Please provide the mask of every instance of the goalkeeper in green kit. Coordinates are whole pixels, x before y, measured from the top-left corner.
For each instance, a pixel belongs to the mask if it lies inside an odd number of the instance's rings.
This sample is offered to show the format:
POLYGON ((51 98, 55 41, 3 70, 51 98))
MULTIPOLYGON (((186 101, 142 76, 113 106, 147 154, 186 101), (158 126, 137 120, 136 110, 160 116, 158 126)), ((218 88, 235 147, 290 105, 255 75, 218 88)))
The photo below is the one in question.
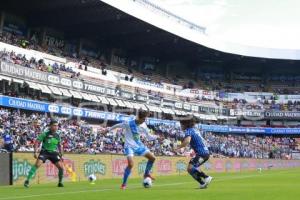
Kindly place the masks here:
POLYGON ((36 158, 37 159, 35 164, 31 169, 28 174, 27 178, 24 183, 24 187, 29 187, 29 182, 35 174, 37 170, 42 164, 46 162, 46 160, 50 160, 58 169, 58 176, 59 178, 58 187, 63 187, 63 183, 62 183, 64 168, 63 169, 62 151, 61 140, 58 129, 58 122, 52 119, 49 125, 49 128, 47 129, 39 135, 38 136, 36 141, 34 145, 34 158, 36 158), (40 152, 39 149, 41 142, 42 146, 40 152))

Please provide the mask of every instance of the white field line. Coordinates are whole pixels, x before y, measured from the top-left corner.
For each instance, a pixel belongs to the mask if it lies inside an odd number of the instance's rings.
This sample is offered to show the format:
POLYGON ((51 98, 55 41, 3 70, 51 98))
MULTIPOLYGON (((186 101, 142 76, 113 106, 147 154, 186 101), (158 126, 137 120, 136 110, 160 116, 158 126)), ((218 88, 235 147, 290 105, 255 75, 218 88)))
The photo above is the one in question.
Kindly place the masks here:
MULTIPOLYGON (((107 188, 105 189, 86 190, 72 191, 63 192, 51 193, 47 193, 30 195, 13 197, 0 197, 0 200, 8 200, 21 199, 37 197, 50 196, 56 196, 70 194, 84 193, 91 192, 103 192, 110 191, 118 189, 119 191, 119 188, 107 188)), ((214 178, 213 182, 218 182, 230 180, 234 180, 251 178, 256 177, 271 175, 274 175, 272 174, 260 174, 256 175, 248 175, 235 177, 215 178, 214 178)), ((191 181, 187 182, 174 183, 164 184, 155 184, 155 188, 158 187, 162 187, 178 185, 182 185, 191 183, 195 183, 195 181, 191 181)), ((132 184, 132 187, 130 187, 126 190, 142 188, 141 187, 141 185, 139 184, 132 184)), ((289 173, 289 171, 288 171, 282 171, 284 172, 279 172, 276 174, 289 173)))

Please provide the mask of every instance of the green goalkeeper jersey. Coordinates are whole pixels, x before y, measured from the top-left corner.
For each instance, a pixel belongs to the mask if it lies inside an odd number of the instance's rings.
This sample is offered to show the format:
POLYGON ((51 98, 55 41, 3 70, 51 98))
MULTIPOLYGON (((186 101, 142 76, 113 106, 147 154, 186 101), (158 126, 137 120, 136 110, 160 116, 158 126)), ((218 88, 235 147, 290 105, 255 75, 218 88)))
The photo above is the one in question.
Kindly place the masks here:
POLYGON ((60 145, 61 139, 58 131, 57 131, 54 133, 53 133, 48 129, 46 130, 40 134, 37 138, 38 141, 42 142, 42 150, 44 150, 50 152, 56 152, 58 148, 58 145, 60 145))

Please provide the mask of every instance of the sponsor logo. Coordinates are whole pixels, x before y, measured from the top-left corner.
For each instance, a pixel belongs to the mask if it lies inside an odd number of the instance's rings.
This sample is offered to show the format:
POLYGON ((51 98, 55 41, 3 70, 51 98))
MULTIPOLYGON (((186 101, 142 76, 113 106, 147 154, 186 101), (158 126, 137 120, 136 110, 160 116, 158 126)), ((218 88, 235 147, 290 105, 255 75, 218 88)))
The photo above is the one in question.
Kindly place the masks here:
POLYGON ((147 161, 144 160, 144 161, 138 163, 138 173, 139 175, 144 174, 146 168, 147 162, 147 161))
POLYGON ((176 164, 176 172, 180 172, 178 173, 185 172, 187 169, 187 163, 185 161, 179 160, 181 161, 177 161, 176 164))
POLYGON ((83 167, 85 176, 90 176, 88 175, 94 174, 105 175, 106 173, 106 165, 102 162, 99 160, 89 160, 89 161, 84 163, 83 167))
POLYGON ((14 159, 13 162, 13 181, 17 181, 19 178, 23 177, 27 177, 30 170, 33 165, 31 164, 26 160, 22 160, 14 159))
MULTIPOLYGON (((58 170, 56 166, 50 162, 48 162, 50 161, 46 162, 46 176, 49 177, 56 178, 58 175, 58 170)), ((74 170, 75 172, 75 166, 74 161, 73 161, 69 159, 64 158, 64 165, 67 166, 66 168, 65 166, 64 169, 64 177, 69 177, 70 175, 67 169, 67 168, 71 168, 73 172, 74 170)))
POLYGON ((126 167, 127 167, 127 160, 125 159, 116 159, 112 161, 112 173, 116 176, 122 176, 124 172, 126 167))
POLYGON ((162 174, 167 174, 171 172, 172 170, 172 162, 170 160, 166 160, 162 159, 164 160, 159 160, 157 163, 157 171, 162 174))

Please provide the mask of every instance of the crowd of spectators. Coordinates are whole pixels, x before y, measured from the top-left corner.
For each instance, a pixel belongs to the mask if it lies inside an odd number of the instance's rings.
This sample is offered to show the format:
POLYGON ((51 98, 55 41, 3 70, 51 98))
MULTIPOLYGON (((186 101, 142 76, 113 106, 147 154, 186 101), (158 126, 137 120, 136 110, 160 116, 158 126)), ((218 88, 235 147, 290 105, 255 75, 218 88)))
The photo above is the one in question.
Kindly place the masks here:
MULTIPOLYGON (((42 59, 38 60, 32 58, 28 60, 25 55, 17 54, 14 52, 0 51, 0 59, 8 63, 11 63, 38 70, 50 73, 57 74, 61 72, 67 72, 71 74, 70 77, 73 78, 80 78, 80 73, 75 73, 71 68, 64 65, 55 63, 51 65, 50 64, 46 65, 42 59)), ((268 110, 277 110, 296 111, 300 111, 300 101, 291 101, 286 104, 275 103, 275 96, 272 101, 262 99, 259 103, 264 105, 263 109, 268 110)), ((244 105, 251 106, 245 100, 241 99, 236 99, 232 102, 227 102, 223 103, 223 106, 232 109, 236 109, 238 104, 240 106, 244 105)), ((148 95, 151 95, 155 97, 163 98, 163 94, 161 93, 148 90, 148 95)), ((204 96, 202 99, 196 99, 202 101, 207 101, 204 96)), ((219 105, 220 101, 215 99, 214 102, 219 105)), ((190 102, 190 99, 185 100, 190 102)))
MULTIPOLYGON (((211 152, 215 156, 223 157, 246 158, 283 158, 290 157, 292 150, 297 150, 297 143, 295 139, 286 137, 261 137, 246 135, 231 135, 208 132, 204 132, 203 135, 211 152)), ((63 148, 65 152, 95 154, 102 153, 123 154, 123 130, 119 130, 103 135, 103 131, 107 126, 97 124, 93 124, 82 120, 57 117, 60 125, 60 129, 62 140, 63 148)), ((0 109, 0 138, 10 137, 12 139, 0 142, 0 148, 11 148, 7 150, 19 152, 33 152, 33 145, 38 134, 46 128, 50 120, 50 116, 46 114, 32 113, 24 113, 16 110, 0 109), (12 144, 5 146, 5 141, 12 144)), ((159 136, 155 141, 147 141, 145 136, 141 138, 149 148, 153 152, 157 155, 171 156, 178 155, 186 155, 193 154, 188 149, 180 153, 174 151, 184 136, 179 127, 175 127, 170 125, 158 124, 149 126, 151 133, 159 136)))
MULTIPOLYGON (((0 51, 0 60, 4 61, 8 63, 11 63, 38 70, 45 72, 56 74, 59 74, 61 70, 62 71, 67 72, 74 74, 76 73, 71 69, 72 68, 67 67, 63 64, 59 64, 55 63, 51 65, 51 64, 46 65, 43 59, 37 60, 34 58, 33 57, 29 59, 26 58, 25 55, 17 54, 14 52, 10 52, 3 50, 4 51, 0 51)), ((78 77, 79 75, 78 73, 78 75, 76 74, 78 77)))
MULTIPOLYGON (((236 74, 227 75, 221 72, 202 72, 198 75, 198 79, 202 82, 199 84, 180 76, 176 76, 172 78, 168 77, 165 81, 171 79, 170 83, 177 84, 179 83, 178 79, 181 79, 184 87, 187 88, 199 88, 209 90, 221 90, 225 92, 273 92, 279 94, 299 94, 299 87, 297 90, 295 86, 299 85, 300 80, 300 76, 286 75, 273 75, 266 80, 256 74, 234 73, 236 74), (282 84, 287 87, 276 87, 276 84, 282 84), (267 81, 271 84, 266 84, 267 81), (275 82, 274 86, 271 85, 275 82)), ((77 53, 71 53, 70 55, 61 47, 57 47, 45 44, 41 45, 35 37, 28 38, 23 36, 18 36, 18 35, 5 32, 0 32, 0 41, 24 48, 31 49, 62 57, 65 57, 71 61, 78 63, 81 68, 87 70, 87 66, 90 65, 96 68, 101 69, 103 74, 106 75, 109 66, 105 63, 105 59, 100 56, 93 57, 86 55, 84 56, 77 53)), ((163 78, 163 76, 158 79, 156 78, 160 75, 155 75, 155 71, 151 70, 144 70, 140 72, 133 70, 132 64, 127 68, 124 64, 122 72, 127 74, 127 79, 130 80, 137 76, 139 80, 160 86, 163 78), (125 71, 126 67, 128 72, 125 71)), ((64 66, 45 66, 46 69, 51 71, 51 67, 53 68, 54 73, 58 73, 58 68, 62 67, 61 71, 69 71, 72 69, 64 69, 64 66)), ((24 55, 17 55, 22 57, 24 55)))
MULTIPOLYGON (((210 150, 214 156, 225 157, 260 158, 288 158, 292 156, 291 151, 297 149, 297 142, 295 139, 286 137, 260 137, 248 135, 232 135, 207 132, 202 134, 206 140, 210 150)), ((103 153, 123 154, 123 131, 119 130, 113 133, 102 134, 102 130, 107 126, 95 125, 87 121, 81 120, 58 117, 59 121, 63 147, 65 152, 94 154, 103 153)), ((248 92, 271 91, 277 94, 298 94, 300 93, 295 86, 299 85, 300 80, 300 76, 285 76, 281 75, 271 76, 270 80, 264 80, 260 77, 256 75, 240 74, 233 74, 230 79, 223 73, 206 73, 200 73, 199 77, 202 81, 200 85, 202 89, 213 90, 228 92, 248 92), (269 83, 277 83, 270 88, 269 83), (281 87, 280 84, 287 87, 281 87)), ((25 113, 18 110, 9 110, 0 108, 0 148, 18 152, 33 152, 33 145, 38 134, 47 127, 50 120, 50 116, 46 114, 32 113, 25 113)), ((4 32, 0 32, 0 41, 9 44, 28 49, 31 49, 66 58, 78 64, 79 69, 87 71, 90 65, 101 70, 102 75, 107 75, 107 70, 109 66, 101 59, 86 57, 81 57, 77 54, 67 55, 62 48, 57 48, 53 46, 40 45, 38 41, 33 38, 27 38, 4 32)), ((188 155, 193 153, 188 150, 180 153, 174 151, 174 148, 179 144, 183 137, 182 131, 177 127, 160 124, 149 127, 154 134, 159 135, 158 139, 153 141, 147 141, 144 137, 143 139, 152 152, 158 155, 172 156, 177 155, 188 155)), ((46 64, 43 59, 32 58, 28 59, 25 55, 15 53, 2 50, 0 53, 0 60, 33 69, 54 74, 60 74, 64 72, 70 73, 70 78, 77 78, 81 77, 80 72, 75 72, 69 67, 59 63, 46 64)), ((251 105, 243 99, 235 99, 233 102, 222 102, 218 99, 211 100, 204 97, 193 100, 200 101, 212 101, 218 105, 222 103, 225 108, 236 109, 240 106, 246 106, 255 110, 275 110, 300 111, 300 101, 291 101, 286 104, 275 103, 276 95, 270 99, 261 99, 258 103, 264 106, 261 107, 256 104, 251 105)), ((163 87, 162 80, 157 80, 154 75, 154 70, 145 69, 137 76, 134 70, 136 63, 125 73, 124 79, 128 81, 139 80, 141 84, 152 85, 159 88, 163 87)), ((160 100, 165 96, 161 93, 152 91, 148 89, 147 94, 160 100)), ((185 88, 197 88, 199 85, 190 80, 184 80, 185 84, 185 88)), ((184 79, 184 77, 178 76, 172 79, 174 84, 179 84, 179 79, 184 79)), ((19 96, 21 95, 9 90, 9 96, 19 96)), ((194 101, 188 98, 183 101, 194 101)))
MULTIPOLYGON (((185 80, 186 83, 185 88, 195 88, 199 87, 203 89, 220 91, 225 92, 251 92, 268 91, 265 89, 269 89, 268 85, 263 83, 262 79, 260 76, 248 74, 235 74, 231 75, 231 81, 228 81, 228 77, 224 73, 210 72, 203 72, 199 74, 200 81, 202 79, 200 86, 192 81, 190 80, 185 80)), ((25 55, 19 55, 13 52, 8 52, 2 51, 0 54, 0 58, 5 61, 51 73, 58 74, 62 71, 71 73, 70 78, 77 78, 81 76, 80 73, 76 73, 69 67, 67 67, 63 64, 59 64, 55 63, 51 65, 46 65, 42 59, 38 60, 35 58, 26 59, 25 55)), ((60 52, 63 50, 57 47, 57 51, 53 46, 49 47, 46 45, 39 45, 38 41, 37 41, 32 38, 27 38, 9 33, 3 31, 0 35, 0 41, 10 44, 25 48, 32 49, 56 55, 52 52, 60 52)), ((62 53, 57 55, 60 56, 65 57, 73 62, 78 63, 79 69, 87 70, 88 65, 91 65, 102 70, 102 76, 107 74, 108 65, 104 62, 102 58, 95 58, 86 56, 81 57, 77 54, 74 56, 70 56, 62 53)), ((139 75, 135 75, 134 70, 128 67, 128 72, 124 79, 132 82, 134 78, 141 83, 155 85, 155 87, 162 87, 161 80, 155 82, 156 78, 151 78, 154 72, 148 73, 142 73, 139 75)), ((273 75, 269 81, 278 82, 289 86, 294 85, 291 83, 299 83, 299 76, 293 76, 273 75)), ((275 103, 262 99, 260 103, 263 103, 277 108, 279 106, 281 111, 282 109, 293 110, 295 106, 300 105, 300 102, 296 101, 292 101, 288 103, 288 108, 278 105, 274 105, 275 103)), ((273 90, 276 94, 298 94, 298 90, 294 88, 290 89, 287 87, 280 88, 274 87, 273 90)), ((202 97, 197 101, 213 101, 202 97)), ((246 100, 237 99, 238 102, 246 100)), ((184 77, 180 78, 184 80, 184 77)), ((190 99, 186 100, 190 102, 190 99)), ((214 99, 214 101, 218 102, 214 99)))

